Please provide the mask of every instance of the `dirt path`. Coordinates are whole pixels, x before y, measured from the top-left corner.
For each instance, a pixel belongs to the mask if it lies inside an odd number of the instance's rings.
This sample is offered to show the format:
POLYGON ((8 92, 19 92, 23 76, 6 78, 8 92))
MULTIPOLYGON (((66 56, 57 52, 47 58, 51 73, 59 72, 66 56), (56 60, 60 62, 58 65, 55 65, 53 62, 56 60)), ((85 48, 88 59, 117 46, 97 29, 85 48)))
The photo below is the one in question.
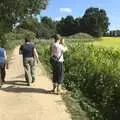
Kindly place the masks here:
POLYGON ((9 66, 9 70, 7 71, 6 84, 2 86, 2 87, 0 90, 0 120, 71 120, 70 114, 68 112, 60 96, 49 94, 46 92, 52 88, 52 86, 51 81, 46 77, 41 70, 37 68, 37 75, 36 82, 29 87, 30 86, 26 86, 26 83, 24 79, 24 72, 22 62, 22 57, 18 55, 18 46, 14 51, 12 56, 10 65, 9 66))

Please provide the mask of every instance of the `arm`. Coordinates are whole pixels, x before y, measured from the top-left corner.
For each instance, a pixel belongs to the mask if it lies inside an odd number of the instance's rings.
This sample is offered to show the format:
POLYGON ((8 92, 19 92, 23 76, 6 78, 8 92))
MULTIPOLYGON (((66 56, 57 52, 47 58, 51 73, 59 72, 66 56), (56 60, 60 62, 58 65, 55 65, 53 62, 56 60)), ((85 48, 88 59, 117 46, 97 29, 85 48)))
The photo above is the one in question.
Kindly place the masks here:
POLYGON ((22 50, 23 46, 22 44, 19 49, 19 55, 21 55, 22 54, 22 50))
POLYGON ((68 49, 65 43, 64 39, 61 39, 60 43, 61 45, 62 52, 64 52, 68 50, 68 49))
POLYGON ((61 45, 61 49, 63 53, 64 52, 68 51, 68 50, 67 46, 63 45, 61 45))
POLYGON ((34 54, 37 61, 38 63, 39 59, 39 58, 36 48, 34 48, 34 54))

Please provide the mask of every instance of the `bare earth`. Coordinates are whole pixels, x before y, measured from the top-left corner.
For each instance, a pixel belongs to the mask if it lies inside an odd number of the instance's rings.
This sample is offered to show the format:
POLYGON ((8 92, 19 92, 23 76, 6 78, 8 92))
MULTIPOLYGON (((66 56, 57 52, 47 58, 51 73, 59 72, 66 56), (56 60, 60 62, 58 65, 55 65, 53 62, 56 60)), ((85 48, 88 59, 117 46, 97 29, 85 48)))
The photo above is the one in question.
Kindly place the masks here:
POLYGON ((40 64, 39 69, 37 66, 37 73, 36 82, 30 86, 27 86, 27 85, 24 78, 24 71, 22 63, 22 58, 18 53, 18 47, 16 47, 13 53, 9 67, 9 68, 7 71, 6 84, 2 86, 2 87, 0 90, 0 120, 71 120, 71 117, 66 108, 63 101, 62 100, 61 96, 57 95, 48 94, 47 90, 48 91, 52 88, 52 84, 48 77, 47 76, 43 71, 43 68, 40 64))

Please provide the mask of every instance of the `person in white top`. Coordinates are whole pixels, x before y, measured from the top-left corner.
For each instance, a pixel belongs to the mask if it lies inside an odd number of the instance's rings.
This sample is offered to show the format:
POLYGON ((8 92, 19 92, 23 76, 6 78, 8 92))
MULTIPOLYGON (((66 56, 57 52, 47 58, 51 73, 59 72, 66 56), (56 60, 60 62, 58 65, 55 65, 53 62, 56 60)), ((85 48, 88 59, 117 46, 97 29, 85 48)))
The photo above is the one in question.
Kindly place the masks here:
POLYGON ((63 38, 61 39, 60 35, 56 35, 55 37, 55 41, 52 45, 51 50, 51 57, 53 60, 52 59, 53 63, 52 61, 53 75, 53 88, 52 92, 59 94, 61 91, 61 84, 64 79, 64 71, 63 64, 64 60, 63 53, 68 50, 64 43, 64 39, 63 38), (56 90, 57 88, 57 92, 56 90))

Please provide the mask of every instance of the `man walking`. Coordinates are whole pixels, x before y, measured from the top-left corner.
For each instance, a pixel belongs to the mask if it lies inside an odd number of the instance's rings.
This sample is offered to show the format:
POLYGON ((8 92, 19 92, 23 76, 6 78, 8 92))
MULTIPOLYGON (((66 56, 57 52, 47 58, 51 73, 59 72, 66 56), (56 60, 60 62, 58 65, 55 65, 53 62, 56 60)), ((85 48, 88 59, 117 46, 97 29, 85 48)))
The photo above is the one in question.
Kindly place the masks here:
POLYGON ((31 82, 32 84, 35 80, 35 59, 36 57, 38 61, 38 55, 34 45, 29 39, 29 38, 26 37, 25 39, 25 43, 24 44, 20 46, 20 49, 19 53, 23 55, 23 62, 25 73, 25 78, 28 85, 29 87, 31 82))

